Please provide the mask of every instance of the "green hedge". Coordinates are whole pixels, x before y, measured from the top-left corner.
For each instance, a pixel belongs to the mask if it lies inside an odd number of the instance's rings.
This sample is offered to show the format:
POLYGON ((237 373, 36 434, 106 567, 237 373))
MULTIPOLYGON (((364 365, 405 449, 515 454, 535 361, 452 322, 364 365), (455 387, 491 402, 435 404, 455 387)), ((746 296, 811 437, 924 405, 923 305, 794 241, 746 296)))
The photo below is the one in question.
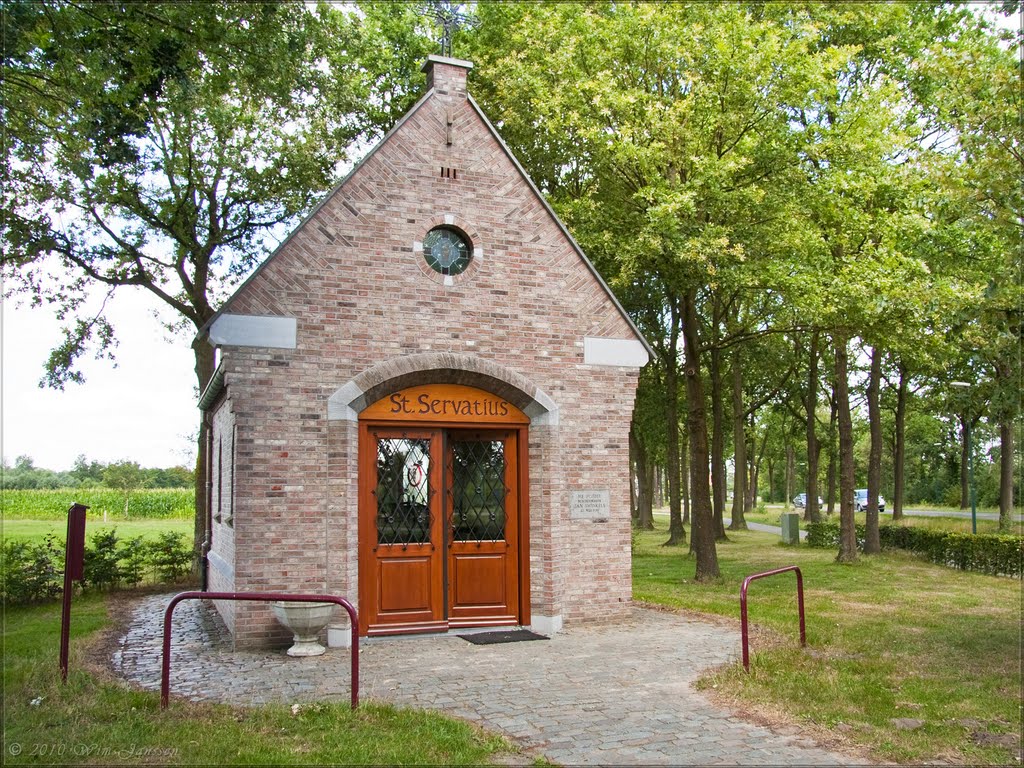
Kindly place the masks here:
POLYGON ((8 519, 64 520, 72 503, 77 502, 89 506, 88 519, 102 519, 105 512, 111 520, 131 518, 171 518, 188 519, 194 517, 194 489, 143 489, 133 492, 129 498, 127 515, 125 515, 125 498, 123 492, 106 488, 81 488, 77 489, 35 490, 2 490, 3 516, 8 519))
MULTIPOLYGON (((1010 535, 970 534, 938 531, 924 528, 884 525, 879 528, 881 545, 886 548, 901 549, 921 554, 932 562, 961 569, 989 574, 1014 576, 1020 578, 1024 573, 1024 538, 1010 535)), ((839 524, 832 522, 807 523, 807 544, 814 547, 837 548, 839 543, 839 524)), ((863 548, 865 533, 864 525, 856 525, 856 535, 859 548, 863 548)))
MULTIPOLYGON (((190 573, 193 553, 186 535, 164 532, 154 540, 146 541, 139 537, 123 540, 112 530, 95 532, 85 548, 83 589, 107 589, 124 586, 133 587, 143 583, 179 583, 190 573)), ((4 603, 30 603, 59 597, 63 588, 64 547, 51 533, 41 542, 30 542, 19 540, 5 541, 0 549, 0 596, 4 603)))

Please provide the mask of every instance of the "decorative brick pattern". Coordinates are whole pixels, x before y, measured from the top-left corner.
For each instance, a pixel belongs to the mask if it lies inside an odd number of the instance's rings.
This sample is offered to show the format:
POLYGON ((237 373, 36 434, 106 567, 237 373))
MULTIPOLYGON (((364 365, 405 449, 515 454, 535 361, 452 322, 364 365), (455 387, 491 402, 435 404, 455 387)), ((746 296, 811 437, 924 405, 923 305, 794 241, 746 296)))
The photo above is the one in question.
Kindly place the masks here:
MULTIPOLYGON (((536 417, 529 438, 531 611, 575 621, 621 615, 631 599, 628 482, 628 432, 638 374, 636 369, 584 364, 584 336, 636 339, 631 326, 466 97, 463 67, 435 62, 431 74, 434 90, 229 301, 221 312, 297 318, 297 345, 294 351, 230 346, 221 350, 227 393, 214 415, 216 436, 234 429, 234 526, 216 525, 212 551, 234 567, 234 584, 216 582, 216 589, 328 591, 357 599, 357 432, 355 422, 327 414, 332 396, 354 392, 350 414, 402 387, 444 381, 488 388, 536 417), (437 279, 413 246, 434 226, 447 223, 465 231, 484 255, 449 285, 437 279), (601 523, 569 519, 569 493, 575 490, 609 490, 612 519, 601 523), (443 177, 441 168, 458 168, 457 177, 443 177)), ((280 631, 263 605, 242 602, 228 621, 239 644, 257 643, 280 631)))

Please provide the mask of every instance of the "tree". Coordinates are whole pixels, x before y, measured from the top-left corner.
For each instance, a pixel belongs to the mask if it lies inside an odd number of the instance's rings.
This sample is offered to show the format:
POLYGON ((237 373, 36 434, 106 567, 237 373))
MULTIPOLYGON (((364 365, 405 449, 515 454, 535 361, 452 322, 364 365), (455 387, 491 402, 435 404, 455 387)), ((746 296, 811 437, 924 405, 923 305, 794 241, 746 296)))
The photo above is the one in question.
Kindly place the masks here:
MULTIPOLYGON (((791 245, 802 240, 793 186, 803 183, 798 156, 806 138, 792 127, 792 117, 813 90, 829 82, 847 53, 809 50, 818 32, 805 11, 761 6, 596 3, 584 5, 534 4, 509 10, 483 3, 479 76, 488 81, 481 93, 489 112, 498 119, 507 138, 619 294, 655 347, 665 349, 666 409, 676 401, 672 379, 680 372, 687 400, 691 511, 698 581, 718 577, 715 522, 708 477, 711 466, 710 422, 718 422, 714 450, 719 478, 725 437, 722 401, 716 402, 709 420, 704 392, 721 390, 724 365, 712 366, 712 357, 744 336, 767 333, 763 321, 733 329, 737 336, 722 334, 714 311, 731 305, 732 297, 782 293, 790 274, 791 245), (631 289, 637 297, 658 303, 630 304, 631 289)), ((669 471, 672 484, 674 420, 669 414, 669 471)))
POLYGON ((643 530, 653 530, 653 508, 656 492, 655 485, 656 467, 664 463, 665 430, 662 381, 662 372, 657 364, 647 366, 641 371, 629 439, 635 470, 637 489, 637 512, 634 525, 643 530))
POLYGON ((124 516, 128 517, 130 497, 134 492, 143 487, 145 479, 144 472, 137 462, 125 460, 108 465, 103 472, 103 483, 113 489, 121 491, 124 497, 124 516))
MULTIPOLYGON (((1012 531, 1015 426, 1021 411, 1021 309, 1024 304, 1021 276, 1020 254, 1024 243, 1024 189, 1019 181, 1024 175, 1024 148, 1021 143, 1020 116, 1022 107, 1020 50, 1024 33, 1018 24, 1016 32, 998 31, 976 15, 963 19, 955 46, 931 45, 921 63, 922 80, 931 90, 929 114, 939 129, 946 131, 951 138, 946 149, 952 161, 944 181, 956 204, 948 221, 966 236, 960 241, 970 246, 971 263, 978 264, 975 280, 981 283, 974 319, 959 325, 958 334, 978 364, 975 370, 983 374, 982 389, 986 390, 989 415, 1000 427, 1000 530, 1012 531)), ((1020 13, 1020 3, 1003 3, 1001 10, 1007 16, 1020 13)))
MULTIPOLYGON (((102 313, 86 305, 87 290, 141 289, 175 313, 174 330, 201 329, 225 295, 266 253, 271 239, 283 233, 329 187, 351 143, 380 134, 406 109, 422 82, 418 73, 408 75, 408 58, 419 58, 414 8, 372 4, 359 15, 297 2, 251 2, 83 4, 60 0, 13 0, 2 7, 5 42, 3 65, 4 175, 2 236, 4 240, 3 268, 8 291, 24 291, 35 304, 48 303, 67 325, 64 341, 50 355, 43 382, 57 388, 83 380, 75 362, 89 349, 108 355, 116 333, 102 313), (393 36, 401 39, 402 75, 392 74, 393 57, 382 56, 393 36)), ((196 548, 203 536, 207 438, 204 423, 198 435, 196 548)), ((197 388, 204 389, 213 372, 213 349, 198 336, 193 342, 197 388)))
POLYGON ((83 453, 76 457, 71 473, 80 485, 98 484, 102 482, 104 467, 99 461, 89 461, 83 453))

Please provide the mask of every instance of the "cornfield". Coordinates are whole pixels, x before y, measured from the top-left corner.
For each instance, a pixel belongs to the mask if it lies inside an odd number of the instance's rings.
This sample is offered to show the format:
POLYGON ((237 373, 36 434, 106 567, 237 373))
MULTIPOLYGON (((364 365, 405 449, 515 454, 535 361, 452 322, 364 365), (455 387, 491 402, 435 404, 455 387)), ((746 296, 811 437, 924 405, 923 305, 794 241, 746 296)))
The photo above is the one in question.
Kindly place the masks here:
POLYGON ((0 490, 0 510, 5 519, 31 519, 36 520, 65 519, 68 508, 76 502, 89 506, 87 518, 103 520, 106 513, 108 520, 131 519, 191 518, 194 514, 194 489, 141 489, 130 494, 127 501, 123 492, 106 488, 79 488, 75 489, 33 490, 0 490))

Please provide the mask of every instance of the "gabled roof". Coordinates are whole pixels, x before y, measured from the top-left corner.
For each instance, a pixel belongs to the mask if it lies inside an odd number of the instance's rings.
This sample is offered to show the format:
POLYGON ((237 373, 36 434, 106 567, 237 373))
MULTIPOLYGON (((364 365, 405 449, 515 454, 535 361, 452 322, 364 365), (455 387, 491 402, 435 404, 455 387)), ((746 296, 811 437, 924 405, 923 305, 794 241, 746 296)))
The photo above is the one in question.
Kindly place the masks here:
MULTIPOLYGON (((467 93, 468 102, 554 222, 570 243, 577 254, 601 286, 610 300, 652 359, 656 357, 653 348, 622 306, 600 274, 504 141, 497 130, 471 95, 467 93)), ((436 92, 432 87, 417 102, 392 128, 303 219, 276 248, 232 294, 209 320, 197 331, 196 338, 200 338, 208 333, 210 327, 227 309, 235 296, 260 274, 267 264, 277 256, 297 233, 330 201, 387 142, 391 137, 400 131, 405 124, 436 92)), ((439 57, 430 57, 435 60, 444 60, 439 57)))

